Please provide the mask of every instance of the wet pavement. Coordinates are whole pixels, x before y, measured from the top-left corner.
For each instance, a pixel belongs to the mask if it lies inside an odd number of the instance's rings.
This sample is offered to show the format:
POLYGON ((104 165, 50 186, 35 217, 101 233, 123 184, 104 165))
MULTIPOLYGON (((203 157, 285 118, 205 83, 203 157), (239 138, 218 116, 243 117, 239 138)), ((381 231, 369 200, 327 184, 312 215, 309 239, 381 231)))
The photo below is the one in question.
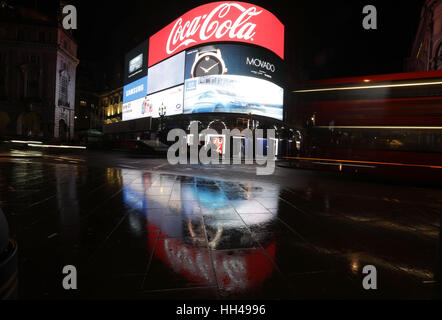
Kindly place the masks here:
POLYGON ((129 299, 310 299, 442 298, 442 292, 437 281, 441 267, 440 229, 442 189, 343 179, 337 175, 314 171, 277 168, 274 176, 255 176, 255 166, 170 166, 164 159, 145 159, 110 153, 54 155, 24 151, 0 154, 0 204, 8 219, 12 235, 19 243, 19 298, 46 299, 110 298, 129 299), (74 265, 78 272, 78 290, 65 291, 62 287, 64 265, 74 265), (367 291, 362 288, 363 267, 371 264, 377 268, 378 290, 367 291))

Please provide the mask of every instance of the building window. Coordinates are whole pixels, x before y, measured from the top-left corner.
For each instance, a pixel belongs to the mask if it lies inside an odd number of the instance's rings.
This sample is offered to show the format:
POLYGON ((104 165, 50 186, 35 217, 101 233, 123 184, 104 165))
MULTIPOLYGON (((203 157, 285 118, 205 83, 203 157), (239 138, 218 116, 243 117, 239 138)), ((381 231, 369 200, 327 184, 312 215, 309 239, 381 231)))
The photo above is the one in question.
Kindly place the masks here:
POLYGON ((1 56, 0 59, 0 97, 5 97, 6 95, 6 67, 2 60, 1 62, 1 56))
POLYGON ((46 41, 45 32, 41 31, 39 33, 39 40, 40 42, 44 42, 46 41))
POLYGON ((67 76, 64 72, 60 74, 60 78, 59 95, 59 105, 69 107, 68 98, 68 78, 67 76))
POLYGON ((442 43, 439 47, 436 57, 436 70, 442 70, 442 43))
POLYGON ((27 80, 26 87, 27 87, 26 94, 28 98, 35 98, 39 97, 39 73, 37 70, 33 70, 28 72, 27 76, 27 80))

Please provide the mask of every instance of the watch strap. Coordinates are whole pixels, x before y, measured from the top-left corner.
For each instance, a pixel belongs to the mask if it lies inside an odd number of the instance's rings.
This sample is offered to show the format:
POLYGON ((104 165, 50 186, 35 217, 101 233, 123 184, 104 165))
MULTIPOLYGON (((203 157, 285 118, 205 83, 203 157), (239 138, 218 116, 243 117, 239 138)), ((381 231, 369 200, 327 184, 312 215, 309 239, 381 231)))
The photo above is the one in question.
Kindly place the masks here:
POLYGON ((201 54, 211 52, 217 52, 217 48, 214 46, 210 45, 208 46, 201 47, 198 49, 198 53, 201 54))

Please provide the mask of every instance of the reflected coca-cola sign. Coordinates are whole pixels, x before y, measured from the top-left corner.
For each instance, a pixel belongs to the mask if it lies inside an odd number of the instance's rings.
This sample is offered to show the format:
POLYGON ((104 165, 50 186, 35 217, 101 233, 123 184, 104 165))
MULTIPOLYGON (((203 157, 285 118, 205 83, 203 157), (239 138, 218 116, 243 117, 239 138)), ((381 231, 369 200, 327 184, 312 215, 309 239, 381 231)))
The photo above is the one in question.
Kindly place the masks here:
POLYGON ((242 2, 215 2, 200 6, 188 12, 161 30, 157 33, 150 37, 149 52, 149 67, 177 53, 191 47, 210 42, 219 42, 223 41, 244 42, 260 46, 268 49, 276 53, 279 57, 284 58, 284 27, 280 21, 270 12, 258 6, 242 2))

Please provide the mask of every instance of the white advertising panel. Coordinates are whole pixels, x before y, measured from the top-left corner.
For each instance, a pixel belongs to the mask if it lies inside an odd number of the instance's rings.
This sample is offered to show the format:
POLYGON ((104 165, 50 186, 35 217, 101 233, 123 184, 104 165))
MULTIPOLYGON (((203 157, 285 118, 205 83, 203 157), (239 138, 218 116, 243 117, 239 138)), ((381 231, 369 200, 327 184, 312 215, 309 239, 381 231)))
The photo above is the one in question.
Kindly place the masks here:
POLYGON ((184 113, 199 113, 218 112, 251 114, 264 116, 281 120, 283 119, 283 89, 277 85, 269 81, 246 76, 230 75, 211 75, 185 80, 184 109, 184 113))
POLYGON ((164 89, 179 85, 184 83, 185 57, 185 51, 178 54, 148 69, 148 94, 154 93, 164 89))
POLYGON ((183 85, 152 94, 140 99, 123 104, 123 121, 136 119, 145 117, 160 118, 159 110, 163 105, 165 112, 165 116, 175 115, 183 113, 183 96, 184 86, 183 85))
POLYGON ((124 103, 123 105, 122 120, 124 121, 136 119, 150 116, 144 112, 144 106, 145 98, 143 97, 144 98, 139 98, 139 99, 124 103))
POLYGON ((165 116, 177 115, 183 113, 183 105, 184 85, 179 86, 149 95, 146 97, 148 106, 148 112, 151 112, 152 117, 155 118, 159 117, 159 111, 162 106, 165 108, 165 116))

